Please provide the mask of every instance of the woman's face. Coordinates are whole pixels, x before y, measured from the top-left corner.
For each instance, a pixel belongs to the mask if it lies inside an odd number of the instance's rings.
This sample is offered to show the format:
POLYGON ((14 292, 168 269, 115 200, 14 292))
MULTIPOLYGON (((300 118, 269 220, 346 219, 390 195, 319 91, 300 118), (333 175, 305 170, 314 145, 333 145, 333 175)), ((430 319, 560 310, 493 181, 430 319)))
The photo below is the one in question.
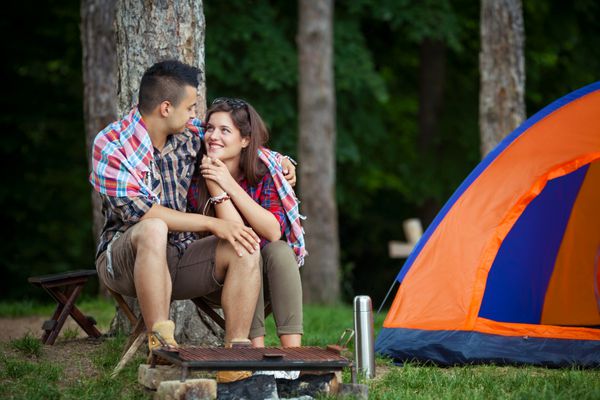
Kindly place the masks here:
POLYGON ((242 149, 248 146, 249 142, 249 137, 242 138, 239 130, 234 124, 229 112, 214 112, 210 117, 206 126, 206 130, 204 138, 208 156, 212 158, 217 158, 224 162, 230 160, 239 159, 242 149))

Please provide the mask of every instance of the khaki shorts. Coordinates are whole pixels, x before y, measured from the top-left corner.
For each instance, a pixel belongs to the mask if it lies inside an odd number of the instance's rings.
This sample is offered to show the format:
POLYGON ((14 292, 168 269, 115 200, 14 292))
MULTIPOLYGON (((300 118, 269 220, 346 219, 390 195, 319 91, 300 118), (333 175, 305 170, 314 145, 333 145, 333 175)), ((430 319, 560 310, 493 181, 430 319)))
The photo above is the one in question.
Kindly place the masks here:
MULTIPOLYGON (((189 299, 206 295, 213 292, 218 291, 222 288, 222 283, 217 281, 214 277, 216 250, 219 239, 214 236, 209 236, 193 242, 180 255, 178 250, 175 246, 167 245, 167 262, 173 284, 172 289, 172 300, 178 300, 189 299)), ((133 275, 135 260, 135 253, 131 240, 131 228, 112 240, 107 250, 100 254, 96 261, 96 268, 100 278, 108 288, 120 294, 132 297, 137 297, 135 288, 133 275)))

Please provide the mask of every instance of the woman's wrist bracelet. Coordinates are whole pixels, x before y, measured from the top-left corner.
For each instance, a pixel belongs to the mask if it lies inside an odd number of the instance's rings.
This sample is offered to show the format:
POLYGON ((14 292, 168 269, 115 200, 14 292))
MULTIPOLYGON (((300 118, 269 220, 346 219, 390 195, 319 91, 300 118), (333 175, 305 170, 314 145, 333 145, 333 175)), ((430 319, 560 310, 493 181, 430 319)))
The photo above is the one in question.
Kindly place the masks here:
POLYGON ((283 157, 287 159, 295 166, 297 166, 298 165, 297 161, 296 161, 291 157, 287 155, 283 155, 283 157))
POLYGON ((220 195, 212 197, 209 199, 210 203, 215 204, 219 204, 225 201, 230 200, 230 196, 225 192, 224 192, 220 194, 220 195))
POLYGON ((225 201, 230 200, 230 196, 225 192, 224 192, 217 196, 211 197, 207 200, 203 210, 202 214, 205 215, 208 208, 210 204, 214 205, 222 203, 225 201))

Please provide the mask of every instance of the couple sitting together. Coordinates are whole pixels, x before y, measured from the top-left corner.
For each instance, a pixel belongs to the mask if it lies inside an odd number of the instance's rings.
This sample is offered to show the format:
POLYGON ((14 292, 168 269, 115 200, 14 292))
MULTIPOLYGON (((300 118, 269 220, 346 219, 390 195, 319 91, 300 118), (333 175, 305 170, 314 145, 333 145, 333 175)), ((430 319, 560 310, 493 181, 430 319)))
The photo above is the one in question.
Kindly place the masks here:
MULTIPOLYGON (((145 71, 140 83, 138 104, 124 119, 112 123, 96 136, 93 148, 93 169, 89 180, 101 195, 105 220, 96 258, 96 267, 100 278, 108 288, 123 295, 137 297, 147 330, 149 349, 160 347, 158 338, 175 348, 174 323, 168 318, 171 300, 205 297, 222 306, 225 318, 225 346, 264 346, 264 301, 270 301, 282 347, 300 347, 303 330, 302 313, 302 294, 299 269, 306 254, 297 201, 291 185, 295 184, 295 169, 289 159, 264 147, 268 139, 266 126, 254 108, 242 99, 217 98, 208 109, 204 124, 195 118, 199 69, 174 60, 157 63, 145 71)), ((243 378, 232 370, 220 375, 221 382, 243 378)))

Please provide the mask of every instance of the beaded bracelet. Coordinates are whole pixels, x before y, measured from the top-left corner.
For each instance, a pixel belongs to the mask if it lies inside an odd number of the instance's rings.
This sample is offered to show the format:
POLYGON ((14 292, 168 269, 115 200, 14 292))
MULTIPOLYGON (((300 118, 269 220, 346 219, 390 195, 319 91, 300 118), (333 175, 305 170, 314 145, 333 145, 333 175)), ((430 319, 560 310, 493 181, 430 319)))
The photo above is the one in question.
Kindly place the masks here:
POLYGON ((214 197, 212 197, 208 200, 213 204, 219 204, 225 201, 230 200, 230 196, 225 192, 224 192, 219 195, 214 197))
POLYGON ((217 196, 211 197, 207 200, 207 201, 204 207, 202 214, 205 215, 209 205, 211 204, 215 205, 231 199, 229 195, 225 192, 224 192, 217 196))

